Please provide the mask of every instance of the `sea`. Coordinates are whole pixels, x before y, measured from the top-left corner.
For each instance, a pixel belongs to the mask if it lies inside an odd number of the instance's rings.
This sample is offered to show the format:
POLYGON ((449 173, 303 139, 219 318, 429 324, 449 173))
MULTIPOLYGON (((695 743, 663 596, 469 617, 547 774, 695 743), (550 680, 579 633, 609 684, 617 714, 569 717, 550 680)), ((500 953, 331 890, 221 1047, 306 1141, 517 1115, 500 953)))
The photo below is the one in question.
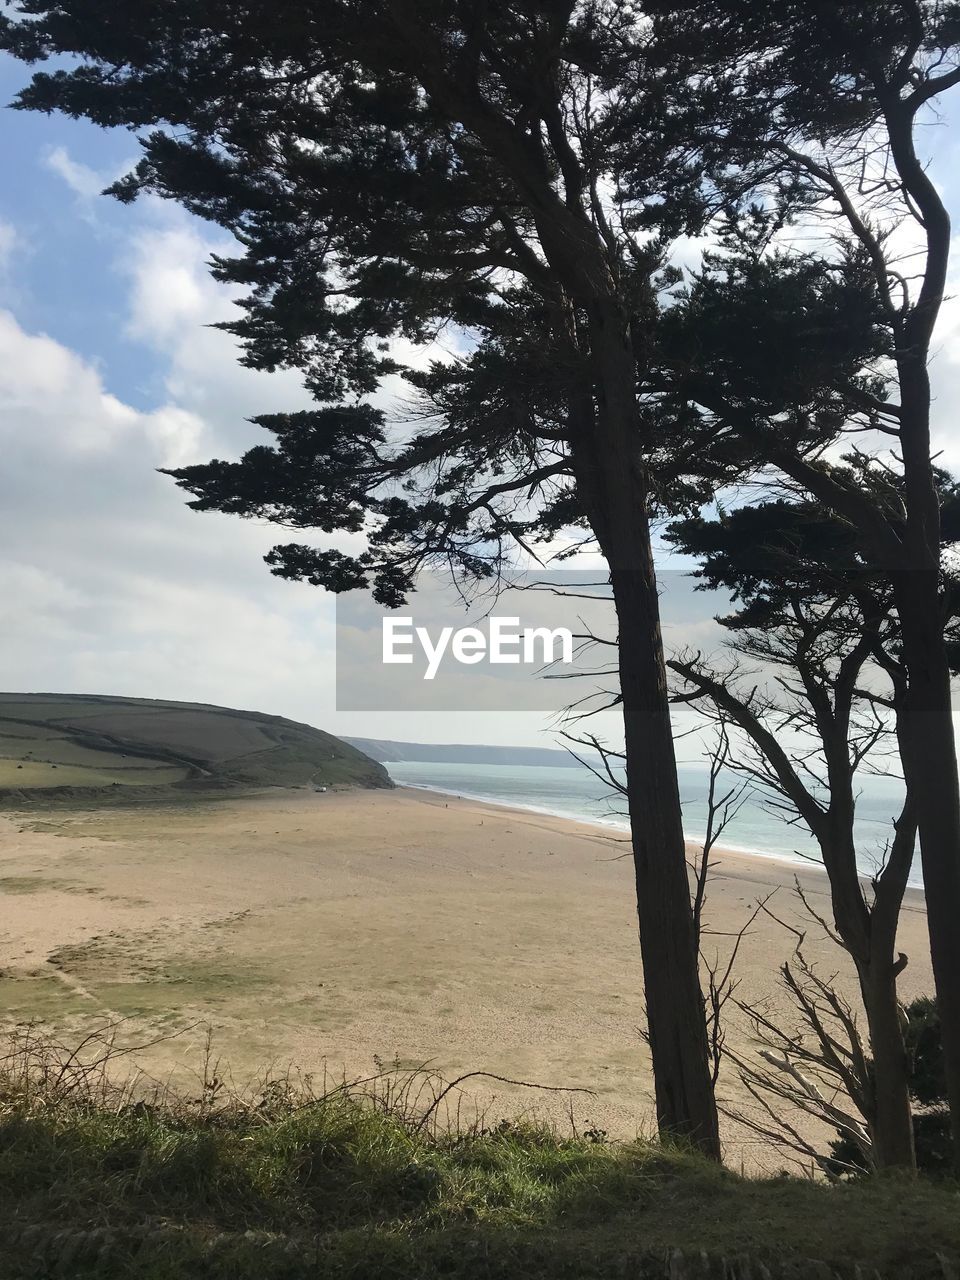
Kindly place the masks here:
MULTIPOLYGON (((570 818, 624 831, 628 830, 624 798, 585 767, 384 761, 391 778, 398 784, 565 818, 570 818)), ((817 846, 804 827, 790 823, 785 815, 775 810, 759 791, 747 791, 737 812, 718 840, 723 847, 763 857, 784 859, 808 866, 819 861, 817 846)), ((868 878, 883 864, 884 853, 902 798, 902 784, 895 778, 865 774, 859 784, 856 831, 859 870, 868 878)), ((685 832, 689 840, 702 840, 706 827, 709 778, 707 767, 691 764, 679 766, 685 832)), ((918 854, 911 873, 910 885, 923 888, 918 854)), ((720 778, 719 795, 728 790, 737 780, 720 778)))

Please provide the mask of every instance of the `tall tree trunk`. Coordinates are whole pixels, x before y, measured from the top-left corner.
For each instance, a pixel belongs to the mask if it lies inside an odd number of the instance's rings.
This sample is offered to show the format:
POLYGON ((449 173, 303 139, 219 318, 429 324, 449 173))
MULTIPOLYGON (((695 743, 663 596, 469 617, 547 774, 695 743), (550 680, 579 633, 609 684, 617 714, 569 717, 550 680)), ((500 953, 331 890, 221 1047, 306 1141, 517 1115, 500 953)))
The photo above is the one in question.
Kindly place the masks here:
POLYGON ((874 1146, 874 1155, 878 1168, 896 1168, 916 1172, 907 1056, 903 1038, 896 978, 898 970, 894 957, 897 912, 893 913, 893 930, 877 926, 878 920, 863 912, 863 929, 845 931, 843 914, 836 911, 837 901, 834 897, 835 922, 857 968, 861 997, 866 1015, 870 1056, 873 1062, 872 1090, 867 1093, 868 1121, 874 1146))
POLYGON ((860 986, 868 1024, 870 1047, 873 1060, 873 1114, 870 1125, 878 1168, 899 1168, 912 1171, 916 1168, 907 1056, 903 1038, 896 984, 896 970, 889 947, 883 947, 884 954, 874 958, 871 964, 860 971, 860 986))
POLYGON ((940 1014, 955 1171, 960 1174, 960 864, 960 785, 940 587, 940 507, 931 459, 929 351, 944 295, 951 244, 951 219, 942 198, 915 152, 914 138, 915 115, 909 103, 878 88, 878 97, 884 104, 891 150, 904 190, 920 212, 928 250, 920 291, 912 310, 894 324, 900 395, 900 442, 902 450, 906 516, 904 562, 893 578, 909 683, 906 698, 908 746, 903 762, 908 783, 914 787, 934 977, 940 1014))
POLYGON ((904 662, 909 674, 908 725, 903 762, 906 780, 915 794, 932 961, 941 1025, 955 1167, 960 1173, 960 789, 951 701, 950 674, 943 635, 937 571, 930 568, 896 573, 897 602, 902 625, 904 662))
MULTIPOLYGON (((868 1024, 874 1067, 874 1133, 878 1166, 916 1170, 909 1064, 903 1036, 903 1023, 897 987, 898 976, 907 963, 907 957, 896 952, 898 925, 916 841, 915 803, 909 792, 895 827, 885 868, 875 879, 873 905, 870 913, 864 962, 857 965, 868 1024)), ((902 702, 906 688, 901 667, 893 673, 898 742, 902 757, 908 731, 908 716, 902 702)))
MULTIPOLYGON (((847 728, 850 718, 844 714, 839 737, 825 737, 828 763, 834 783, 830 833, 825 831, 819 840, 823 859, 828 874, 835 927, 855 965, 868 1027, 869 1052, 873 1062, 872 1088, 865 1081, 867 1118, 878 1168, 916 1169, 907 1059, 900 1020, 897 979, 900 967, 895 959, 896 932, 909 863, 901 868, 900 848, 891 851, 891 864, 896 857, 896 876, 882 875, 876 883, 873 909, 868 908, 861 890, 854 832, 855 805, 848 759, 847 728)), ((913 825, 909 825, 909 846, 913 846, 913 825)))
POLYGON ((578 482, 591 510, 591 520, 608 564, 619 629, 619 669, 625 739, 627 799, 630 817, 649 1037, 653 1063, 658 1123, 662 1135, 687 1140, 713 1159, 720 1159, 719 1125, 708 1063, 708 1047, 693 921, 648 512, 645 474, 640 462, 635 387, 635 360, 625 318, 613 302, 598 306, 590 321, 597 405, 591 435, 573 451, 578 482))

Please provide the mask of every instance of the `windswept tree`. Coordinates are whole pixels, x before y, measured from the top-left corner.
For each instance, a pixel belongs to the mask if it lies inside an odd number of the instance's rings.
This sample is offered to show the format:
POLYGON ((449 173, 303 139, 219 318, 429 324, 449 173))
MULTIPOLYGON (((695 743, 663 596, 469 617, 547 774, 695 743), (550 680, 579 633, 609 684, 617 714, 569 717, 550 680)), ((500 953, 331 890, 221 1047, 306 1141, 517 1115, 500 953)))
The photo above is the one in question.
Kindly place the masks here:
MULTIPOLYGON (((22 0, 2 22, 1 45, 29 63, 53 60, 18 97, 19 107, 67 114, 138 131, 145 153, 135 172, 112 188, 123 201, 152 191, 231 231, 239 250, 214 260, 215 277, 244 291, 240 319, 228 325, 253 368, 299 368, 318 405, 311 411, 259 420, 275 439, 235 464, 218 462, 176 473, 199 507, 262 516, 293 528, 362 534, 368 545, 359 555, 297 542, 276 547, 269 560, 275 572, 338 590, 368 585, 386 602, 401 599, 423 566, 438 562, 480 575, 495 569, 499 545, 585 524, 606 556, 619 627, 619 679, 647 1012, 661 1132, 685 1137, 716 1158, 719 1148, 691 909, 650 532, 654 501, 677 502, 677 471, 660 468, 674 446, 660 434, 670 414, 648 417, 639 391, 657 312, 658 244, 648 229, 695 230, 706 211, 685 146, 636 128, 644 113, 661 114, 668 83, 644 52, 645 28, 619 0, 545 0, 492 5, 454 0, 154 0, 149 5, 105 6, 93 0, 22 0), (413 439, 397 445, 366 398, 399 371, 439 410, 413 439), (460 333, 467 353, 457 365, 415 378, 395 353, 395 339, 425 345, 441 331, 460 333)), ((685 464, 695 478, 701 463, 689 436, 685 464)))
POLYGON ((940 512, 931 443, 930 357, 946 284, 951 238, 949 211, 919 152, 919 130, 942 95, 960 83, 960 6, 952 0, 883 0, 839 5, 827 0, 787 0, 772 7, 741 0, 691 4, 651 1, 662 57, 671 48, 674 77, 702 93, 674 123, 732 193, 753 190, 772 233, 784 218, 802 219, 804 234, 763 244, 755 223, 738 221, 749 249, 733 272, 726 264, 693 292, 702 326, 693 361, 673 368, 687 382, 689 398, 716 426, 737 436, 795 490, 810 496, 859 533, 871 566, 888 575, 901 628, 907 731, 901 742, 902 761, 916 808, 956 1157, 960 1163, 960 864, 960 787, 951 700, 951 671, 944 626, 953 587, 941 564, 940 512), (783 390, 768 398, 770 368, 756 381, 757 360, 738 361, 748 338, 761 330, 764 312, 778 296, 777 276, 786 264, 801 272, 811 261, 811 240, 820 233, 820 258, 837 270, 855 259, 870 272, 869 305, 883 339, 871 387, 834 386, 849 406, 834 435, 860 433, 861 449, 886 455, 891 483, 864 488, 831 461, 829 431, 783 390))
POLYGON ((862 889, 855 824, 858 771, 882 763, 877 758, 904 714, 905 677, 889 585, 865 569, 853 534, 815 504, 772 502, 738 509, 718 521, 682 521, 668 534, 683 550, 705 558, 700 574, 708 586, 724 588, 741 601, 739 609, 723 618, 735 662, 681 654, 668 662, 681 681, 681 698, 736 726, 745 744, 737 766, 756 782, 786 819, 806 827, 817 842, 829 880, 835 935, 855 963, 876 1066, 871 1097, 858 1097, 880 1166, 914 1167, 906 1056, 900 1031, 896 979, 907 957, 896 957, 897 922, 914 850, 916 824, 909 793, 893 822, 886 863, 874 876, 869 896, 862 889))

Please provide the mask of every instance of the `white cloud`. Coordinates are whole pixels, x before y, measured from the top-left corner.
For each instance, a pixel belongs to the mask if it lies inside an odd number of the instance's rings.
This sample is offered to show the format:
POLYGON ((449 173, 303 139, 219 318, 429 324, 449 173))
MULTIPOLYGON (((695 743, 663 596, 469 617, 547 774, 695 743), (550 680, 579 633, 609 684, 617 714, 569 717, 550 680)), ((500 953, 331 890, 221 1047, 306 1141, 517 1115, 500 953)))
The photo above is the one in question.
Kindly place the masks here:
POLYGON ((15 253, 21 246, 20 237, 12 225, 0 219, 0 274, 8 272, 15 253))
MULTIPOLYGON (((149 199, 141 205, 142 215, 118 255, 118 268, 129 283, 127 334, 154 350, 164 369, 164 385, 169 400, 205 421, 216 450, 234 456, 261 437, 246 421, 254 415, 307 408, 312 402, 295 370, 266 374, 241 366, 239 345, 231 335, 211 326, 237 316, 233 291, 211 279, 208 266, 212 253, 230 253, 230 241, 212 236, 176 208, 149 199)), ((197 454, 194 460, 206 460, 207 455, 197 454)))
POLYGON ((5 689, 109 693, 197 700, 266 711, 346 732, 441 739, 455 734, 475 739, 531 741, 541 728, 541 716, 479 717, 474 733, 458 718, 455 732, 447 715, 337 717, 334 708, 334 599, 313 587, 277 580, 262 563, 262 555, 284 533, 263 523, 188 511, 183 494, 155 468, 213 455, 217 435, 199 415, 174 402, 144 413, 112 396, 95 367, 47 335, 28 333, 10 313, 0 311, 0 545, 0 596, 11 605, 0 638, 0 665, 5 689))
POLYGON ((122 256, 122 268, 130 283, 128 330, 130 334, 168 353, 176 353, 195 342, 200 326, 229 318, 233 310, 229 295, 212 280, 207 269, 207 263, 215 246, 184 220, 173 217, 174 225, 168 225, 171 219, 162 217, 162 225, 142 227, 132 236, 122 256))
MULTIPOLYGON (((346 731, 441 739, 451 734, 447 715, 428 717, 337 717, 334 711, 333 599, 316 588, 275 579, 261 562, 264 552, 288 534, 262 522, 188 511, 185 495, 155 469, 238 454, 263 435, 245 420, 255 414, 310 406, 297 372, 269 375, 241 367, 235 340, 210 325, 235 313, 230 291, 211 279, 207 265, 212 252, 229 252, 229 242, 169 204, 148 197, 129 211, 129 232, 115 242, 115 264, 128 287, 126 331, 155 355, 164 403, 142 413, 112 394, 95 365, 47 335, 27 332, 12 313, 0 311, 0 537, 5 548, 0 591, 17 602, 17 624, 0 632, 0 667, 5 688, 100 692, 201 700, 268 711, 346 731)), ((58 148, 46 161, 80 198, 92 234, 102 234, 93 197, 108 181, 58 148)), ((539 716, 479 719, 475 740, 532 740, 541 728, 539 716)))
POLYGON ((59 176, 78 197, 85 200, 91 199, 99 195, 112 179, 104 177, 88 166, 73 159, 65 147, 59 146, 50 150, 43 158, 44 166, 59 176))
POLYGON ((25 332, 10 313, 0 313, 0 446, 5 460, 0 481, 0 534, 5 550, 0 585, 5 600, 17 603, 0 637, 0 655, 5 687, 81 690, 196 698, 294 713, 308 701, 313 718, 323 720, 330 701, 328 626, 318 624, 325 610, 321 592, 273 580, 258 560, 274 539, 273 530, 219 516, 200 517, 186 510, 182 494, 155 469, 209 448, 202 420, 174 404, 143 414, 109 394, 95 368, 51 338, 25 332))

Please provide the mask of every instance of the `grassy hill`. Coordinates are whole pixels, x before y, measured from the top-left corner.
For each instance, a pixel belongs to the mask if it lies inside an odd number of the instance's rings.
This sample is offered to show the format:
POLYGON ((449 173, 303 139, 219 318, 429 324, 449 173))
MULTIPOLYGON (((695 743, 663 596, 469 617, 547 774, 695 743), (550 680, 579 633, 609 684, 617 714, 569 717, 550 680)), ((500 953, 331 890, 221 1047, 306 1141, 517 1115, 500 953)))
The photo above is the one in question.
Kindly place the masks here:
POLYGON ((211 788, 313 785, 383 787, 391 785, 385 769, 356 748, 323 731, 276 716, 199 704, 104 696, 0 693, 0 796, 45 797, 57 792, 158 796, 165 791, 211 788))

